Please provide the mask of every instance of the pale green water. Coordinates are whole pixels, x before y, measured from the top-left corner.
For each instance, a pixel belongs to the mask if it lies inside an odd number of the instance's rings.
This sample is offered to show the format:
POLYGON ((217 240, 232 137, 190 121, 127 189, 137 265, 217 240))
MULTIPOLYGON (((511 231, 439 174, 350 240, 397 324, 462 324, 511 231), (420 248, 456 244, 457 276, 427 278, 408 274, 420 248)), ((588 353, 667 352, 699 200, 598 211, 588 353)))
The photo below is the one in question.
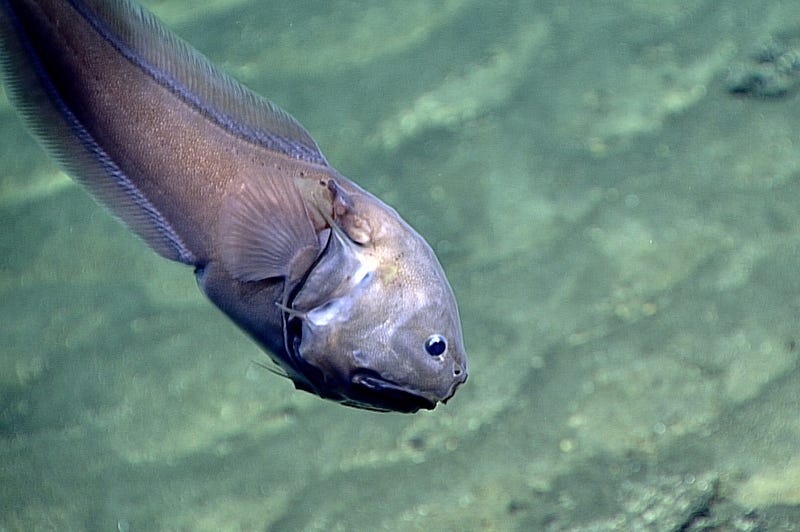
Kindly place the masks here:
POLYGON ((470 360, 470 379, 447 406, 412 416, 367 413, 324 402, 254 365, 262 352, 200 296, 190 270, 158 258, 55 169, 29 138, 4 100, 0 107, 0 517, 0 530, 375 530, 701 530, 705 524, 728 530, 800 530, 800 178, 800 95, 771 99, 734 98, 725 89, 725 76, 770 34, 792 43, 800 34, 800 4, 794 0, 550 2, 451 0, 257 2, 246 0, 215 4, 166 0, 146 2, 176 31, 244 82, 279 103, 310 130, 334 166, 397 208, 436 247, 459 299, 470 360))

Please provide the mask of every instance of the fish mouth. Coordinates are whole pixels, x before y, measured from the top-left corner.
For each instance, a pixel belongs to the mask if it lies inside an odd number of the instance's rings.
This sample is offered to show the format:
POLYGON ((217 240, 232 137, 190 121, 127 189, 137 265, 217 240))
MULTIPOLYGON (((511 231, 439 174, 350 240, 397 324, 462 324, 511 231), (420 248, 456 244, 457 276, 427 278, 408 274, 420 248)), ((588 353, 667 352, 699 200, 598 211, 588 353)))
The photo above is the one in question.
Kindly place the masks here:
POLYGON ((349 400, 344 403, 356 407, 382 411, 394 411, 404 413, 414 413, 421 409, 430 410, 434 409, 438 400, 422 393, 408 388, 383 378, 373 371, 367 370, 361 370, 354 373, 351 377, 352 388, 349 400))

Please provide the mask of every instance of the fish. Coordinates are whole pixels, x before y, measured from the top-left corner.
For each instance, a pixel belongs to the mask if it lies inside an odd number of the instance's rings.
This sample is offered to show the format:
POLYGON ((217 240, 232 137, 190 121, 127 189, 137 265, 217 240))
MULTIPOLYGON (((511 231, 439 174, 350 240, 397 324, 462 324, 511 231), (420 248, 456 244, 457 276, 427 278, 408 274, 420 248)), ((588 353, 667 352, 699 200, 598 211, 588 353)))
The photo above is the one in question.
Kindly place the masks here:
POLYGON ((344 405, 370 410, 411 413, 447 402, 468 377, 468 364, 455 295, 432 248, 396 211, 333 168, 306 129, 275 104, 242 85, 169 30, 150 12, 130 0, 0 0, 0 69, 9 99, 34 137, 64 170, 162 257, 193 267, 198 285, 204 295, 267 352, 273 371, 292 380, 295 388, 344 405))

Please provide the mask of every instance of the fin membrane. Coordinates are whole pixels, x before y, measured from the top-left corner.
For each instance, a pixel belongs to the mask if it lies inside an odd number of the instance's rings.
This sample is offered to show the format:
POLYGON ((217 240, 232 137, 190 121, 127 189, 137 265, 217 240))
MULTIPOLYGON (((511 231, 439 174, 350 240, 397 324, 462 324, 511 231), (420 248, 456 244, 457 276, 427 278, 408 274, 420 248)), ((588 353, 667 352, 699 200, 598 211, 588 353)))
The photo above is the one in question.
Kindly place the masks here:
POLYGON ((319 253, 319 241, 301 195, 295 184, 289 177, 259 177, 248 179, 226 197, 221 208, 218 237, 222 262, 232 276, 241 281, 255 281, 277 277, 285 277, 292 281, 300 279, 309 269, 319 253))

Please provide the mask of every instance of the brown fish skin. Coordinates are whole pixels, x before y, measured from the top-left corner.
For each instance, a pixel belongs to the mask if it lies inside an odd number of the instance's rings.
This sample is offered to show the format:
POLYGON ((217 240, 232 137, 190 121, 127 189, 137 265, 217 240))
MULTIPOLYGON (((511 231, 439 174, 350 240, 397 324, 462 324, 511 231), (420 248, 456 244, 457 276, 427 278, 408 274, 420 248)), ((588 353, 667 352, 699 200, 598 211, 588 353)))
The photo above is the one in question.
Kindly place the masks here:
POLYGON ((0 0, 0 43, 3 76, 11 99, 32 131, 69 174, 108 207, 163 257, 194 266, 200 287, 215 304, 268 351, 272 359, 299 388, 348 405, 377 410, 412 412, 448 400, 468 374, 456 299, 432 250, 393 210, 330 167, 311 136, 286 113, 229 78, 136 5, 123 0, 0 0))

